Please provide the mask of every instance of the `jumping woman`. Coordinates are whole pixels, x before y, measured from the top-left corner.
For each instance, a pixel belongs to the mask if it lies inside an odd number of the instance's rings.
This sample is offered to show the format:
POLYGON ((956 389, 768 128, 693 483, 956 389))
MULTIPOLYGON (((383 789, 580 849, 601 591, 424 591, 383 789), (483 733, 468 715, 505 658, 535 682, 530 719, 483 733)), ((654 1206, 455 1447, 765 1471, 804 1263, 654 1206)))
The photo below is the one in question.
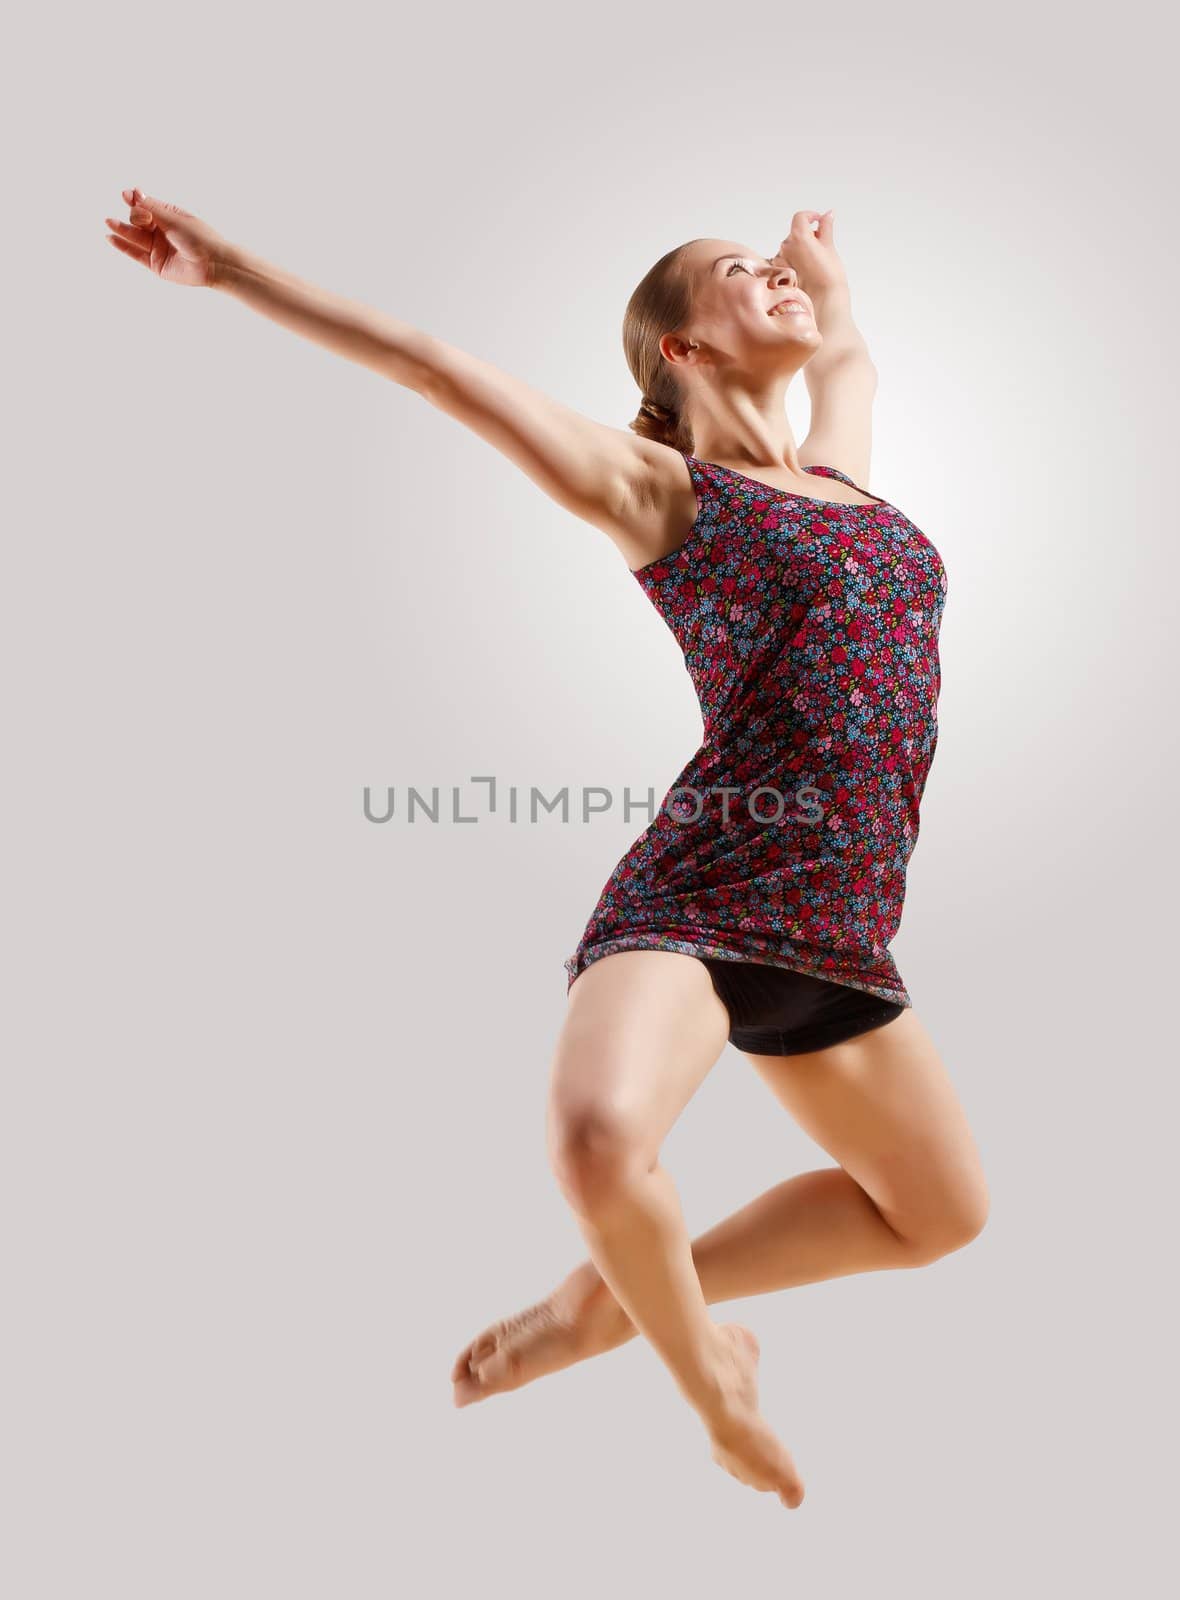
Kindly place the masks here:
POLYGON ((644 1335, 706 1427, 713 1459, 743 1482, 796 1508, 804 1486, 790 1454, 758 1409, 756 1336, 741 1324, 714 1322, 707 1306, 854 1273, 926 1265, 979 1235, 989 1203, 977 1148, 947 1073, 890 956, 937 734, 938 636, 947 582, 935 547, 901 510, 867 491, 876 371, 851 316, 848 280, 834 247, 831 213, 798 212, 773 259, 728 239, 693 239, 657 260, 630 297, 623 328, 625 354, 643 401, 627 431, 594 422, 490 364, 386 315, 307 283, 226 240, 189 212, 129 189, 130 222, 106 218, 111 244, 167 282, 212 288, 413 391, 496 446, 560 506, 607 535, 678 642, 701 705, 704 738, 655 817, 612 872, 567 968, 567 1009, 552 1061, 546 1128, 550 1160, 590 1255, 538 1304, 490 1327, 461 1351, 450 1373, 458 1406, 506 1391, 644 1335), (692 1242, 660 1150, 666 1135, 729 1042, 747 1056, 779 1102, 837 1164, 786 1179, 692 1242), (811 430, 797 447, 785 413, 786 390, 803 368, 811 402, 811 430))

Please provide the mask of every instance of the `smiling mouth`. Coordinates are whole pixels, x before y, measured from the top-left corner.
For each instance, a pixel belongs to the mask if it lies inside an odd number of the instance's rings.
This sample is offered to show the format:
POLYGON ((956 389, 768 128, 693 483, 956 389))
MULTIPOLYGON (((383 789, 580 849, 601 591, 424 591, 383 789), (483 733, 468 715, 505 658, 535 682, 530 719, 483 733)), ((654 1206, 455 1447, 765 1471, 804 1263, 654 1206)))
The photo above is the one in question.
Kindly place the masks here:
POLYGON ((768 315, 781 315, 798 314, 805 315, 809 314, 806 305, 800 300, 793 300, 787 299, 779 302, 768 310, 768 315))

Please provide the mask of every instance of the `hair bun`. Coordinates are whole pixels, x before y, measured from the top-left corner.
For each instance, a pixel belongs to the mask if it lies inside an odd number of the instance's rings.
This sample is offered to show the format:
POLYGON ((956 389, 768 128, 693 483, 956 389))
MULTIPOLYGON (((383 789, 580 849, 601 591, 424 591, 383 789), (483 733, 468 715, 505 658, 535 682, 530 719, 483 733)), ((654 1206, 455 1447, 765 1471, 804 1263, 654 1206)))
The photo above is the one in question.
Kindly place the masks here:
POLYGON ((669 408, 658 403, 645 394, 641 401, 640 410, 648 414, 657 420, 663 422, 671 420, 673 414, 669 408))

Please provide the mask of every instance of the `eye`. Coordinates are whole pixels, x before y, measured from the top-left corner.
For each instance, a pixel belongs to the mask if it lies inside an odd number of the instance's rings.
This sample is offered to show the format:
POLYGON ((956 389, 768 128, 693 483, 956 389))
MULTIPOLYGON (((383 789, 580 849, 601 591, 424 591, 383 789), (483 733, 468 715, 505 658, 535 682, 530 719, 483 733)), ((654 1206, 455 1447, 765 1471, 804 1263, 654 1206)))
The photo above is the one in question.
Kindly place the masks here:
POLYGON ((725 277, 728 278, 734 269, 741 266, 742 270, 748 271, 748 269, 742 261, 734 261, 726 272, 725 277))

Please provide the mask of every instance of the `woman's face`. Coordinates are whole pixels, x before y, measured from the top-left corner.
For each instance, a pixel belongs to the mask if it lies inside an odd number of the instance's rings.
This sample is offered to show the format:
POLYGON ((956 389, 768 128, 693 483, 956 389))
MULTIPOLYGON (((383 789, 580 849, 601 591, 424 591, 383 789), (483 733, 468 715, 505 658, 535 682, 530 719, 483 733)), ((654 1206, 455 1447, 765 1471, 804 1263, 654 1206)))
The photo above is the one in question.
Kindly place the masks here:
POLYGON ((797 371, 822 342, 811 301, 797 286, 797 274, 778 257, 766 258, 739 242, 711 239, 694 241, 689 248, 689 266, 694 278, 694 310, 688 328, 679 332, 709 350, 713 359, 760 371, 797 371))

